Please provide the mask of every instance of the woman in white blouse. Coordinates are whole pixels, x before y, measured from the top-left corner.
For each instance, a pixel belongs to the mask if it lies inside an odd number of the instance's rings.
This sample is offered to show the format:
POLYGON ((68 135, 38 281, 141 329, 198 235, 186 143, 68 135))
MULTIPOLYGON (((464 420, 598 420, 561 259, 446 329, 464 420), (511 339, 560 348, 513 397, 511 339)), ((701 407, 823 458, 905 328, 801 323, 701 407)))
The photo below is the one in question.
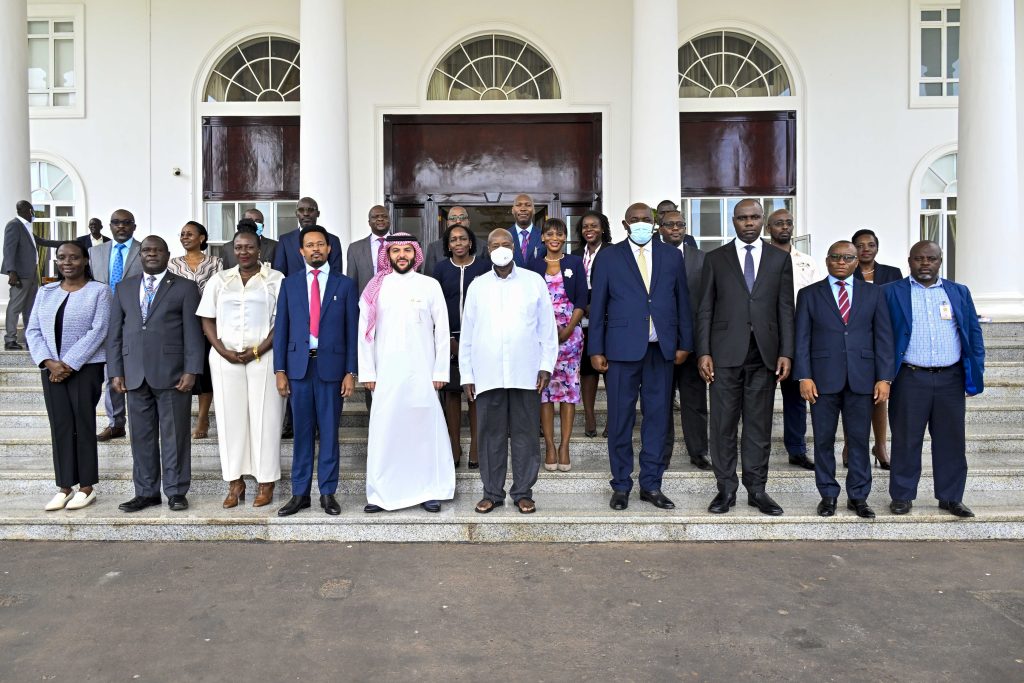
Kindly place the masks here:
POLYGON ((285 401, 278 393, 273 368, 272 339, 277 300, 283 278, 282 274, 261 263, 258 239, 254 233, 240 232, 234 236, 233 249, 239 265, 215 274, 207 283, 197 313, 202 319, 204 333, 211 344, 210 363, 218 428, 218 438, 223 478, 229 483, 228 494, 223 503, 224 508, 234 508, 245 495, 244 475, 252 475, 260 486, 253 507, 265 506, 272 501, 275 484, 280 477, 280 437, 285 401))

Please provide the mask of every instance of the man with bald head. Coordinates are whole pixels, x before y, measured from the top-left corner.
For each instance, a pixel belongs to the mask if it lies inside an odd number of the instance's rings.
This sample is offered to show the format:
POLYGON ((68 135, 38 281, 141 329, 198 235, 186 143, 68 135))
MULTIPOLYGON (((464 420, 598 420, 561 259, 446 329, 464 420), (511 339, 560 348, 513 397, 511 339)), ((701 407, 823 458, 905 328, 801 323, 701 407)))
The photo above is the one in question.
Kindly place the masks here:
POLYGON ((726 513, 736 504, 737 480, 737 431, 741 417, 743 424, 742 462, 743 484, 748 493, 748 504, 766 515, 783 515, 783 510, 765 491, 771 445, 771 434, 776 383, 789 377, 794 350, 794 306, 792 261, 787 254, 766 244, 760 237, 764 221, 763 207, 757 200, 746 199, 735 205, 733 219, 736 239, 708 253, 704 261, 697 333, 698 370, 710 387, 710 426, 711 456, 719 491, 707 509, 713 513, 726 513))
MULTIPOLYGON (((783 439, 790 463, 805 469, 814 469, 814 464, 807 456, 806 438, 807 418, 807 406, 801 394, 799 385, 795 378, 790 377, 778 383, 783 401, 783 439)), ((793 246, 792 241, 795 226, 792 215, 786 208, 775 210, 769 215, 766 223, 771 245, 789 254, 793 265, 794 294, 798 294, 803 288, 821 280, 813 259, 793 246)))
POLYGON ((889 416, 892 435, 890 483, 891 511, 898 515, 910 513, 920 479, 924 432, 927 428, 931 436, 934 493, 940 508, 958 517, 973 517, 974 513, 962 502, 967 473, 965 449, 965 397, 980 394, 984 388, 984 340, 971 294, 966 286, 941 278, 942 250, 934 241, 920 241, 911 248, 908 260, 911 276, 884 286, 895 338, 895 379, 892 384, 889 416))
POLYGON ((535 205, 530 195, 526 194, 520 194, 515 199, 511 210, 515 223, 508 229, 513 238, 513 252, 515 264, 520 267, 525 267, 535 257, 545 253, 545 248, 542 242, 540 229, 534 226, 535 205))
MULTIPOLYGON (((303 197, 297 202, 295 215, 297 220, 296 228, 279 236, 279 241, 272 260, 272 268, 287 276, 291 273, 305 271, 305 262, 301 254, 300 234, 302 229, 317 224, 321 214, 316 200, 310 197, 303 197)), ((328 231, 331 252, 329 258, 329 265, 340 272, 342 265, 342 248, 338 237, 328 231)))
POLYGON ((388 211, 384 206, 376 205, 369 210, 368 217, 368 224, 370 228, 370 234, 366 237, 351 243, 348 248, 346 275, 356 281, 358 294, 361 294, 369 282, 377 272, 379 252, 385 248, 385 237, 389 234, 391 226, 391 219, 388 211))
POLYGON ((446 228, 438 239, 430 243, 426 251, 423 267, 423 273, 432 277, 435 265, 445 259, 444 248, 444 235, 448 229, 455 227, 464 227, 468 232, 472 230, 469 214, 465 208, 460 206, 453 206, 448 211, 446 219, 446 228))
POLYGON ((119 506, 122 511, 132 513, 160 503, 161 480, 170 510, 179 511, 189 508, 186 496, 190 486, 191 439, 190 434, 192 391, 196 375, 203 372, 205 346, 199 319, 196 314, 200 299, 198 286, 193 282, 168 272, 169 249, 160 236, 150 235, 140 245, 140 257, 143 273, 125 278, 116 285, 111 307, 106 348, 111 387, 118 393, 127 394, 132 427, 131 436, 135 497, 119 506))
POLYGON ((638 397, 641 401, 640 498, 662 509, 673 509, 675 505, 661 490, 663 472, 667 465, 664 450, 671 418, 671 395, 675 366, 684 363, 694 347, 689 293, 683 256, 677 248, 651 238, 655 229, 653 213, 645 203, 635 203, 628 208, 622 223, 629 236, 627 240, 607 247, 601 258, 601 266, 593 270, 590 308, 589 351, 594 369, 605 373, 608 400, 608 451, 612 477, 610 507, 615 510, 626 510, 633 482, 631 477, 634 457, 632 439, 638 397))

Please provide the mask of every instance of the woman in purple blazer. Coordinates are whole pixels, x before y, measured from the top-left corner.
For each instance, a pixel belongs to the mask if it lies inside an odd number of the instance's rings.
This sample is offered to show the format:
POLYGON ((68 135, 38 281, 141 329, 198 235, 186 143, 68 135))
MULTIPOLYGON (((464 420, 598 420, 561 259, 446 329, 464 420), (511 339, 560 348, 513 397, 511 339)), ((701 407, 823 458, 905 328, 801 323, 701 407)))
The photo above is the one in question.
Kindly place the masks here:
POLYGON ((111 288, 92 279, 87 252, 79 242, 67 241, 57 248, 56 259, 59 276, 58 282, 45 285, 38 292, 25 335, 32 359, 41 369, 44 398, 50 424, 56 484, 60 490, 45 507, 47 511, 82 508, 94 502, 96 494, 92 487, 98 482, 98 457, 96 433, 96 406, 100 399, 104 377, 105 347, 111 300, 111 288), (71 491, 77 484, 78 492, 71 491))
POLYGON ((566 224, 558 218, 550 218, 545 222, 541 235, 546 253, 531 260, 527 267, 544 277, 553 304, 558 331, 559 353, 550 381, 541 396, 541 423, 546 444, 545 470, 567 471, 571 470, 569 446, 576 405, 581 401, 580 382, 580 370, 583 347, 583 332, 581 323, 589 302, 589 293, 583 260, 579 256, 563 253, 567 238, 566 224), (560 405, 561 438, 557 451, 554 442, 554 405, 557 401, 560 405))

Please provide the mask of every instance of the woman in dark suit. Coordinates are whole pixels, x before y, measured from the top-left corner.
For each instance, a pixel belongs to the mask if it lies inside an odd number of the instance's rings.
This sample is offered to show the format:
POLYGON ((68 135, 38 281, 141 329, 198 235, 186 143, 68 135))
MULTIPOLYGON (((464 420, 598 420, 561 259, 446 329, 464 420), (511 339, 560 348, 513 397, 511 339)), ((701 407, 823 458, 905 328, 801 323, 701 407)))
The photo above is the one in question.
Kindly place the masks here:
POLYGON ((44 286, 38 292, 25 335, 32 359, 41 369, 43 392, 50 425, 56 484, 60 490, 43 509, 48 511, 83 508, 97 499, 93 487, 98 481, 98 458, 96 432, 96 406, 100 398, 104 378, 105 346, 111 300, 110 287, 93 280, 87 252, 79 242, 67 241, 57 248, 58 281, 44 286))
MULTIPOLYGON (((855 279, 859 279, 879 286, 900 280, 904 277, 899 268, 878 263, 875 259, 878 253, 879 243, 876 235, 871 229, 860 229, 853 234, 852 241, 858 253, 859 266, 854 272, 855 279)), ((873 431, 875 442, 872 452, 879 467, 886 470, 891 469, 887 452, 888 402, 884 401, 874 406, 872 418, 873 431)), ((847 467, 848 451, 844 444, 843 455, 843 465, 847 467)))
MULTIPOLYGON (((602 248, 610 244, 612 240, 609 221, 605 215, 596 211, 588 211, 581 216, 578 227, 581 237, 581 245, 571 253, 581 257, 587 277, 588 299, 593 269, 596 259, 602 248)), ((581 385, 582 401, 585 413, 585 436, 592 438, 597 436, 597 429, 595 407, 598 384, 601 374, 591 364, 588 349, 588 337, 589 321, 586 313, 582 323, 584 338, 583 356, 581 363, 581 385)), ((607 437, 607 425, 603 436, 607 437)))
POLYGON ((571 469, 569 447, 576 406, 581 400, 580 387, 580 367, 583 351, 583 332, 580 326, 589 302, 589 293, 583 259, 579 256, 563 253, 567 238, 567 226, 561 219, 551 218, 545 221, 541 236, 546 252, 530 261, 527 267, 543 277, 552 300, 558 333, 559 352, 548 386, 541 392, 541 424, 546 444, 545 470, 567 471, 571 469), (556 452, 554 441, 554 403, 560 403, 561 440, 556 452))

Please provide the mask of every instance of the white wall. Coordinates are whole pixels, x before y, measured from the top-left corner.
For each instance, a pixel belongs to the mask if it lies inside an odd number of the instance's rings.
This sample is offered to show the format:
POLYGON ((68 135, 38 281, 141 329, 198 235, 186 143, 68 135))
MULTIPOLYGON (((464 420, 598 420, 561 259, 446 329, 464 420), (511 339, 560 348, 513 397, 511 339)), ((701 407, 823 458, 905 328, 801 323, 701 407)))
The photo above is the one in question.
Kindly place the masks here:
MULTIPOLYGON (((688 35, 694 26, 742 24, 757 26, 778 37, 805 81, 801 113, 803 167, 799 183, 804 210, 798 218, 802 229, 813 233, 813 253, 820 258, 833 239, 846 238, 858 227, 872 225, 881 235, 883 261, 901 265, 914 226, 908 226, 910 176, 921 157, 938 145, 956 140, 955 109, 910 109, 907 102, 909 19, 906 3, 876 0, 838 6, 809 0, 778 0, 769 5, 757 0, 679 1, 680 35, 688 35)), ((89 214, 107 219, 111 211, 122 206, 135 211, 142 234, 152 231, 166 236, 175 248, 180 224, 196 215, 192 173, 201 167, 196 155, 194 85, 201 66, 217 44, 249 27, 277 26, 296 33, 299 0, 219 0, 86 1, 86 118, 32 121, 32 145, 68 159, 84 180, 89 214), (181 167, 183 176, 172 177, 171 167, 181 167)), ((616 226, 625 207, 636 198, 628 196, 631 36, 630 2, 523 0, 519 3, 463 2, 457 11, 438 12, 435 5, 414 0, 393 0, 385 4, 348 0, 351 186, 353 239, 366 233, 366 209, 382 199, 381 116, 385 113, 447 113, 496 109, 425 101, 424 90, 433 63, 453 41, 479 30, 505 30, 525 36, 547 52, 561 76, 563 102, 508 106, 498 111, 603 111, 604 209, 616 226)), ((325 224, 341 219, 322 206, 325 224)))

